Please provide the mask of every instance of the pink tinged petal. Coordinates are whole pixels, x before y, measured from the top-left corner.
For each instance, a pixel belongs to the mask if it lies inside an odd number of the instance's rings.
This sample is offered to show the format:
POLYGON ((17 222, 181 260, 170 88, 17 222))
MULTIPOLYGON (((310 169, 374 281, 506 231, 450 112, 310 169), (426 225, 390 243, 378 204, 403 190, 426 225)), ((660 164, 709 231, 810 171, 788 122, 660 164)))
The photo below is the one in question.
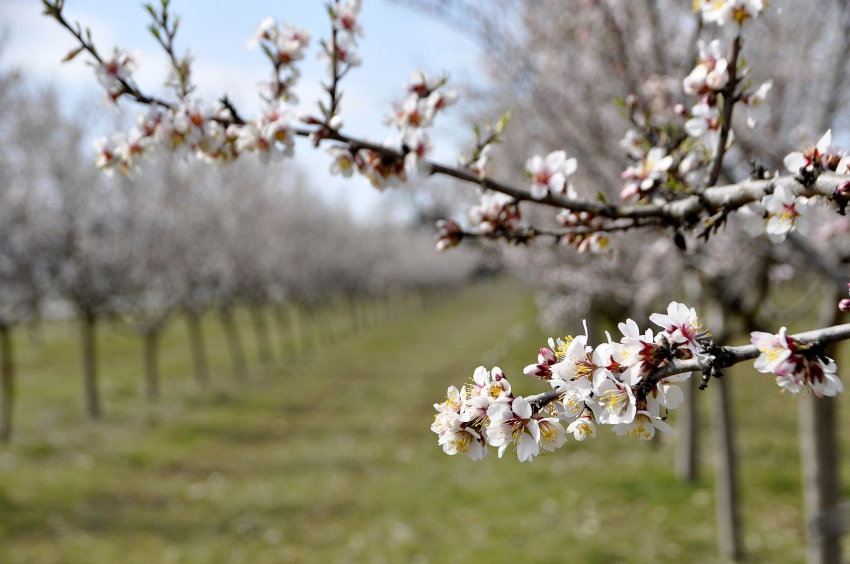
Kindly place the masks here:
POLYGON ((775 348, 779 343, 778 337, 776 335, 764 332, 754 331, 751 334, 751 343, 761 350, 764 349, 775 348))
POLYGON ((551 371, 548 364, 534 364, 526 366, 523 370, 523 373, 529 376, 540 377, 551 376, 551 371))
POLYGON ((551 364, 553 363, 558 359, 554 353, 551 349, 547 348, 541 348, 539 355, 540 363, 544 363, 551 364))

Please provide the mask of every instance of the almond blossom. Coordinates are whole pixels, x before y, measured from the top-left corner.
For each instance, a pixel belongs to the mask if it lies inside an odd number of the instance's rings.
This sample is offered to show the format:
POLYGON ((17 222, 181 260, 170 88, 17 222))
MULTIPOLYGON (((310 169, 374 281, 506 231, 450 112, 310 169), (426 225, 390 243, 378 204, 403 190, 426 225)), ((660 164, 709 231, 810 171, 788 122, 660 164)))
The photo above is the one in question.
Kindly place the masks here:
POLYGON ((584 441, 587 437, 596 437, 596 426, 592 419, 591 415, 582 415, 568 425, 567 432, 572 434, 577 441, 584 441))
POLYGON ((487 429, 489 443, 493 446, 498 448, 498 455, 500 459, 509 446, 514 445, 517 456, 520 462, 530 461, 540 453, 540 432, 538 419, 532 418, 532 408, 528 401, 519 395, 510 404, 498 403, 491 406, 488 411, 490 423, 487 429))
POLYGON ((446 400, 439 404, 434 404, 434 408, 438 413, 434 416, 434 421, 431 426, 431 430, 440 435, 452 428, 459 416, 462 403, 462 395, 455 386, 449 386, 447 390, 446 400))
POLYGON ((567 178, 577 170, 577 160, 573 158, 567 159, 565 151, 554 151, 544 158, 537 155, 528 160, 525 167, 526 173, 533 179, 530 191, 533 198, 542 199, 550 194, 557 195, 566 195, 568 183, 567 178))
POLYGON ((427 101, 414 95, 410 95, 400 104, 394 102, 394 110, 392 114, 385 115, 382 120, 385 125, 395 125, 403 136, 408 134, 409 130, 424 127, 428 127, 433 123, 428 114, 427 105, 427 101))
POLYGON ((508 401, 511 393, 511 386, 504 373, 499 367, 494 367, 490 372, 483 366, 479 366, 474 373, 473 378, 473 384, 469 387, 470 391, 473 395, 480 395, 489 398, 492 403, 503 403, 508 401))
POLYGON ((441 220, 437 221, 436 226, 438 230, 437 236, 438 240, 436 247, 438 251, 443 251, 456 246, 459 244, 462 238, 462 231, 459 225, 454 221, 450 219, 448 220, 441 220))
POLYGON ((647 410, 645 405, 643 408, 637 410, 631 421, 616 423, 614 425, 614 430, 617 435, 625 435, 643 440, 649 440, 653 438, 657 429, 667 434, 673 434, 673 429, 657 415, 647 410))
POLYGON ((480 204, 471 207, 469 213, 470 219, 482 233, 492 233, 499 229, 514 231, 519 227, 520 221, 519 211, 513 199, 508 195, 498 192, 488 192, 481 196, 480 204))
POLYGON ((469 158, 463 155, 459 159, 460 166, 466 168, 483 179, 492 174, 491 145, 488 144, 481 149, 478 153, 478 157, 473 160, 469 160, 469 158))
POLYGON ((750 129, 754 128, 756 124, 766 121, 769 116, 769 107, 767 99, 773 85, 773 80, 769 80, 764 83, 754 92, 743 96, 741 101, 745 104, 747 113, 747 124, 750 129))
POLYGON ((337 145, 329 146, 326 150, 333 158, 330 168, 331 174, 338 174, 344 177, 351 177, 356 167, 354 161, 354 157, 348 148, 337 145))
POLYGON ((641 160, 645 157, 646 151, 644 147, 644 138, 635 129, 630 129, 626 131, 624 138, 619 141, 619 145, 626 153, 629 157, 635 160, 641 160))
POLYGON ((701 322, 694 308, 689 308, 684 304, 673 301, 668 305, 667 314, 654 313, 650 315, 650 321, 663 328, 674 342, 683 344, 693 352, 698 354, 704 350, 700 340, 708 335, 701 322))
POLYGON ((694 5, 695 10, 701 12, 703 19, 706 23, 714 23, 721 26, 734 22, 741 26, 750 19, 755 18, 763 11, 767 2, 764 0, 695 0, 694 5))
POLYGON ((467 426, 459 420, 455 420, 452 426, 443 432, 439 437, 438 444, 442 446, 445 453, 449 455, 461 454, 465 455, 474 461, 479 461, 489 454, 485 441, 479 432, 472 427, 467 426))
POLYGON ((643 160, 636 164, 627 168, 621 175, 623 179, 627 181, 621 192, 620 197, 625 200, 652 189, 658 183, 667 178, 667 172, 673 164, 673 157, 667 154, 664 148, 654 146, 646 155, 643 160))
POLYGON ((456 103, 459 97, 458 91, 453 89, 448 91, 434 90, 426 99, 426 114, 432 121, 437 113, 456 103))
POLYGON ((603 381, 597 388, 598 397, 597 402, 591 405, 594 409, 594 414, 598 422, 605 424, 627 424, 633 422, 637 409, 637 401, 631 386, 617 380, 609 378, 603 381))
POLYGON ((114 171, 112 168, 116 161, 116 151, 113 144, 110 143, 109 139, 105 137, 101 137, 96 140, 94 145, 96 156, 95 164, 100 169, 106 171, 107 175, 112 175, 114 171))
MULTIPOLYGON (((715 151, 718 141, 721 122, 719 109, 715 106, 710 105, 702 101, 701 103, 694 105, 691 111, 691 118, 686 121, 685 126, 685 130, 688 135, 701 141, 707 152, 711 154, 715 151)), ((732 133, 730 130, 730 140, 732 137, 732 133)))
POLYGON ((405 136, 404 143, 408 150, 404 160, 405 170, 409 176, 422 175, 427 175, 430 171, 430 166, 424 158, 431 152, 432 146, 426 132, 421 130, 412 130, 405 136))
POLYGON ((320 62, 325 65, 329 76, 338 75, 343 72, 345 68, 359 66, 362 62, 362 57, 354 50, 356 46, 353 39, 347 35, 340 35, 335 43, 335 51, 326 43, 322 43, 323 48, 318 57, 320 62))
POLYGON ((332 22, 335 29, 339 32, 341 37, 344 36, 353 43, 356 43, 356 37, 364 37, 364 32, 358 21, 361 12, 362 4, 360 0, 347 0, 344 2, 338 3, 330 7, 332 22))
POLYGON ((139 55, 115 48, 111 58, 104 59, 102 63, 98 63, 95 68, 95 72, 98 80, 107 90, 113 98, 123 90, 123 86, 120 82, 125 82, 131 79, 131 75, 137 68, 139 55))
POLYGON ((789 171, 797 175, 802 168, 810 172, 816 166, 821 168, 834 170, 837 166, 842 156, 831 150, 832 138, 831 128, 824 134, 814 146, 805 148, 803 151, 793 152, 787 155, 784 160, 784 164, 789 171))
POLYGON ((808 199, 802 196, 795 196, 792 190, 782 184, 771 194, 766 196, 761 200, 768 217, 765 230, 772 243, 782 243, 789 232, 798 231, 804 235, 810 233, 810 224, 808 220, 808 213, 810 205, 808 199))
POLYGON ((729 80, 728 61, 722 55, 720 40, 712 40, 707 47, 703 41, 699 41, 699 58, 696 66, 683 81, 683 89, 686 94, 693 96, 722 91, 727 85, 729 80))
POLYGON ((417 70, 418 71, 412 71, 408 82, 407 89, 411 94, 415 94, 421 98, 427 98, 431 93, 442 85, 445 81, 444 77, 434 76, 428 76, 425 72, 417 70))
POLYGON ((836 375, 837 366, 833 359, 811 352, 811 347, 803 345, 795 339, 786 335, 786 328, 782 327, 777 335, 757 331, 751 333, 751 342, 758 347, 760 353, 753 366, 761 373, 775 373, 778 386, 794 394, 810 390, 818 397, 833 396, 844 391, 843 384, 836 375))

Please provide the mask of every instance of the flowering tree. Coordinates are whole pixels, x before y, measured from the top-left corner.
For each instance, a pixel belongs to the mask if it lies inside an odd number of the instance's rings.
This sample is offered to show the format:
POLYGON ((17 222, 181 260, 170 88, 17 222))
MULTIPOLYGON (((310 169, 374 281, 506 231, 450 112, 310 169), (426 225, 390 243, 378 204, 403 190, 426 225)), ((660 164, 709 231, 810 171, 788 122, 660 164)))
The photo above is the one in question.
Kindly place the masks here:
MULTIPOLYGON (((762 125, 774 81, 754 82, 745 54, 749 31, 768 8, 763 0, 699 0, 693 3, 700 20, 679 95, 687 104, 647 94, 639 74, 627 66, 624 81, 633 94, 622 99, 621 110, 632 124, 622 144, 628 156, 618 202, 599 193, 589 197, 573 178, 582 166, 598 167, 611 156, 591 144, 574 158, 562 150, 545 151, 519 163, 528 178, 524 186, 494 179, 494 146, 505 139, 510 113, 474 129, 474 140, 455 167, 427 160, 433 145, 427 132, 444 108, 457 102, 457 92, 446 88, 447 78, 413 72, 406 96, 384 120, 396 133, 381 145, 342 133, 341 82, 361 61, 356 49, 364 34, 358 22, 362 4, 356 0, 329 2, 330 34, 320 42, 319 57, 328 65, 327 98, 318 103, 318 113, 293 114, 292 106, 298 78, 297 64, 309 46, 310 32, 266 18, 247 44, 260 48, 272 67, 271 79, 260 93, 266 105, 261 115, 247 120, 226 97, 204 108, 193 94, 190 55, 180 57, 174 46, 178 22, 169 11, 169 1, 149 7, 151 30, 169 56, 169 99, 150 96, 133 80, 134 56, 120 49, 106 55, 97 49, 89 33, 63 17, 64 0, 44 0, 45 12, 78 39, 79 45, 64 60, 86 53, 111 101, 129 100, 148 107, 133 130, 98 142, 97 165, 107 172, 132 173, 147 155, 164 151, 193 156, 210 163, 227 163, 253 152, 262 162, 293 155, 296 136, 306 137, 316 146, 327 145, 332 173, 363 176, 378 189, 398 186, 419 175, 443 175, 470 185, 480 192, 480 202, 469 209, 469 221, 447 218, 439 222, 438 250, 450 249, 465 239, 501 240, 518 245, 548 239, 603 258, 622 241, 621 232, 639 232, 648 239, 670 231, 676 246, 701 245, 707 254, 718 233, 728 226, 778 245, 811 233, 812 220, 834 222, 836 213, 843 216, 850 196, 850 157, 833 145, 830 130, 816 143, 783 157, 783 172, 755 165, 749 177, 719 183, 736 173, 726 165, 739 149, 748 154, 758 149, 758 142, 736 144, 734 115, 743 114, 747 130, 762 125)), ((494 447, 500 456, 510 450, 523 462, 563 446, 569 434, 579 441, 595 436, 598 425, 610 425, 616 434, 642 439, 673 431, 664 419, 685 400, 678 385, 697 371, 703 388, 725 368, 753 359, 757 371, 773 374, 782 391, 825 397, 844 391, 826 347, 850 337, 850 325, 831 325, 796 335, 752 331, 750 345, 729 347, 714 339, 693 308, 672 301, 665 312, 648 316, 657 329, 641 330, 633 319, 620 319, 618 339, 608 334, 595 346, 586 325, 582 336, 551 339, 524 373, 547 382, 551 390, 529 397, 514 397, 508 378, 500 369, 476 368, 471 384, 450 388, 432 426, 445 453, 481 459, 494 447)), ((614 33, 614 59, 627 59, 630 51, 622 33, 614 33)), ((620 31, 616 15, 608 11, 602 15, 607 26, 620 31)), ((657 14, 650 10, 646 23, 657 38, 657 14)), ((826 113, 837 111, 838 97, 828 97, 826 113)), ((661 62, 666 56, 656 43, 654 53, 661 62)))

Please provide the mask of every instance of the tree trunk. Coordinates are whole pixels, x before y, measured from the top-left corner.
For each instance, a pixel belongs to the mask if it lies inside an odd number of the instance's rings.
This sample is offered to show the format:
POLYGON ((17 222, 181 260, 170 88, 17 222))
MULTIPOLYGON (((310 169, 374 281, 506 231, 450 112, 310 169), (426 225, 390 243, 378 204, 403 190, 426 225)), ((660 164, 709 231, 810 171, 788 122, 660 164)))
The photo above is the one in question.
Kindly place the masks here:
POLYGON ((259 358, 263 366, 268 367, 273 363, 273 358, 271 350, 271 346, 270 335, 267 320, 264 309, 259 305, 252 305, 249 309, 253 324, 255 335, 257 342, 259 358))
POLYGON ((698 435, 699 425, 697 398, 698 385, 700 374, 698 373, 681 384, 685 399, 678 409, 678 447, 676 455, 676 472, 681 480, 687 482, 695 482, 699 477, 698 435))
POLYGON ((286 359, 289 355, 288 345, 286 335, 288 330, 285 310, 283 305, 280 303, 275 303, 273 306, 273 313, 279 341, 279 348, 281 359, 286 359))
POLYGON ((82 362, 84 385, 85 402, 88 415, 94 419, 99 419, 102 415, 98 385, 98 379, 96 359, 96 316, 90 312, 83 314, 81 331, 82 347, 82 362))
POLYGON ((247 372, 247 367, 245 359, 244 350, 238 328, 234 318, 232 309, 228 306, 222 306, 220 309, 220 317, 225 333, 230 353, 234 376, 239 379, 243 379, 247 372))
MULTIPOLYGON (((806 519, 807 549, 807 564, 839 564, 841 560, 841 517, 840 502, 841 496, 837 430, 837 398, 818 398, 810 394, 800 402, 800 440, 803 475, 803 490, 806 519)), ((823 326, 837 324, 839 316, 837 292, 827 292, 820 321, 823 326)), ((835 358, 836 347, 832 346, 828 352, 829 356, 835 358)))
POLYGON ((737 454, 734 436, 732 405, 728 377, 715 379, 709 385, 713 410, 712 425, 715 447, 716 481, 716 503, 719 549, 722 556, 728 561, 737 562, 742 559, 743 553, 738 491, 737 454))
POLYGON ((357 306, 357 299, 350 295, 347 299, 348 310, 350 323, 350 328, 352 332, 361 332, 363 328, 361 324, 360 319, 359 312, 357 306))
POLYGON ((202 387, 209 387, 209 376, 207 359, 200 316, 196 310, 189 307, 186 311, 186 317, 193 363, 195 378, 202 387))
POLYGON ((144 365, 145 387, 145 395, 148 402, 155 403, 159 400, 158 354, 159 330, 149 330, 144 333, 144 365))
POLYGON ((12 432, 13 400, 14 400, 14 363, 11 336, 11 327, 7 325, 0 325, 0 388, 2 392, 2 396, 0 396, 0 440, 4 443, 9 442, 12 432))
POLYGON ((296 355, 301 356, 303 349, 301 320, 297 306, 293 306, 289 308, 290 325, 292 333, 293 342, 295 347, 296 355))

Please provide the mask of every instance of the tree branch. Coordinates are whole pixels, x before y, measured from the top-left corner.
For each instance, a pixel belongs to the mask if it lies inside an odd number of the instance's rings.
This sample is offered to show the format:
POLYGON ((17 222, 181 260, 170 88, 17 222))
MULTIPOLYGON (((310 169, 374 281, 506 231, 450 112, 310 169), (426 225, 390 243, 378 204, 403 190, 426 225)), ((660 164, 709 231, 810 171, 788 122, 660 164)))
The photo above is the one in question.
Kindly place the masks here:
MULTIPOLYGON (((698 355, 688 360, 673 360, 662 366, 646 377, 644 386, 650 388, 664 378, 686 372, 695 372, 729 367, 739 363, 757 358, 761 354, 755 344, 740 346, 725 346, 719 348, 719 353, 715 355, 707 354, 698 355)), ((793 335, 792 337, 803 344, 820 344, 825 345, 845 340, 850 339, 850 324, 843 324, 793 335)), ((526 398, 536 411, 558 399, 562 393, 557 390, 552 390, 526 398)))

